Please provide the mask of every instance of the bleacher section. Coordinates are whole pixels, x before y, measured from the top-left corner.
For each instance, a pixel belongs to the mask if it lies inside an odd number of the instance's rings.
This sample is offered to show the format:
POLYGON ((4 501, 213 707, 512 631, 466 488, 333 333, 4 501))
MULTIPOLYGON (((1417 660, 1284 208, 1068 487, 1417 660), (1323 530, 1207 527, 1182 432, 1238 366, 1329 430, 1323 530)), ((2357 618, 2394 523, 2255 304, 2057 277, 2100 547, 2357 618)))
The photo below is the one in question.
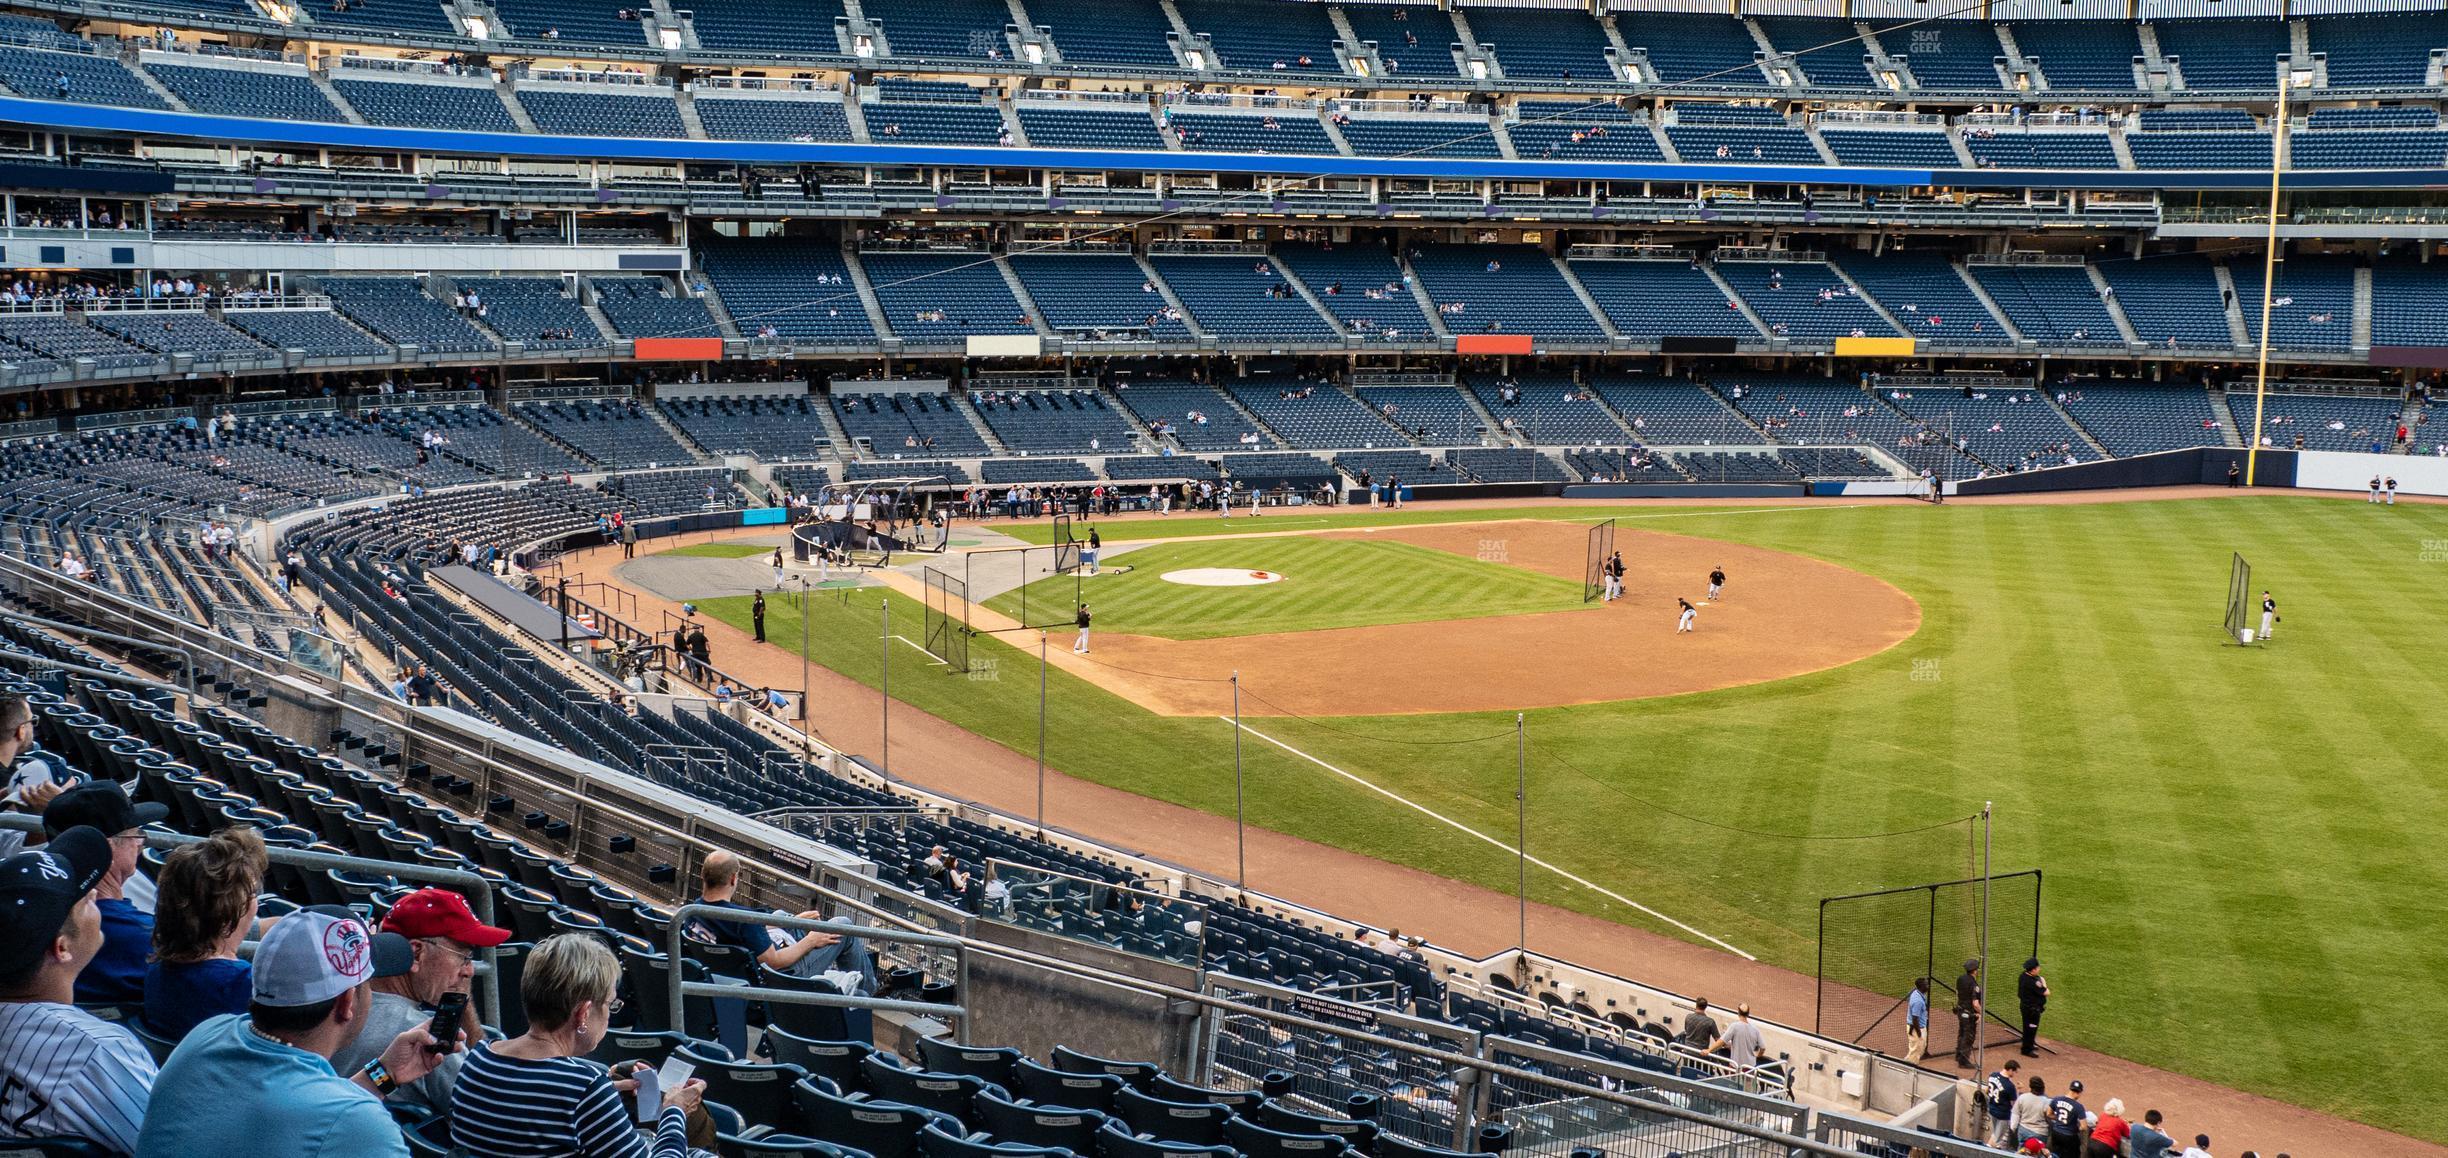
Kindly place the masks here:
POLYGON ((1113 410, 1101 393, 1094 391, 1018 391, 984 390, 972 392, 970 402, 999 440, 1013 451, 1024 454, 1063 453, 1134 454, 1143 446, 1127 419, 1113 410))
POLYGON ((1451 77, 1459 75, 1454 50, 1460 38, 1449 14, 1432 6, 1409 4, 1350 4, 1341 9, 1356 36, 1363 42, 1374 42, 1390 77, 1451 77))
POLYGON ((1086 148, 1164 150, 1164 139, 1145 107, 1079 104, 1070 102, 1021 102, 1014 107, 1021 129, 1032 146, 1042 148, 1086 148))
POLYGON ((745 497, 732 483, 729 471, 716 469, 701 469, 607 476, 598 486, 606 495, 614 496, 621 509, 633 518, 670 516, 708 510, 735 509, 745 505, 745 497))
POLYGON ((1823 123, 1818 130, 1820 137, 1841 164, 1870 166, 1954 169, 1962 166, 1950 138, 1942 129, 1838 128, 1823 123))
MULTIPOLYGON (((124 369, 147 365, 155 361, 152 353, 59 314, 25 314, 21 315, 0 315, 0 341, 44 359, 65 364, 80 359, 92 359, 97 369, 124 369)), ((28 364, 12 357, 23 368, 28 364)))
POLYGON ((1397 263, 1382 247, 1370 244, 1316 245, 1287 243, 1276 248, 1273 257, 1307 286, 1321 304, 1356 337, 1385 339, 1416 338, 1429 332, 1429 326, 1397 263))
POLYGON ((1955 270, 1948 255, 1924 251, 1894 252, 1878 257, 1855 251, 1834 255, 1832 261, 1893 316, 1909 335, 1931 345, 1978 349, 2011 345, 2011 337, 1955 270))
POLYGON ((1271 258, 1242 255, 1157 254, 1148 260, 1203 329, 1223 339, 1317 342, 1340 341, 1335 328, 1282 280, 1271 258))
POLYGON ((2005 169, 2078 168, 2111 169, 2118 167, 2114 146, 2105 131, 2045 129, 2014 127, 1963 129, 1962 139, 1980 167, 2005 169))
POLYGON ((818 238, 753 238, 707 238, 702 248, 703 270, 743 337, 752 338, 768 327, 781 337, 827 345, 869 344, 876 337, 865 308, 849 283, 847 268, 835 243, 818 238))
POLYGON ((166 356, 173 354, 190 354, 200 363, 270 357, 273 352, 244 333, 199 311, 153 311, 149 312, 97 312, 86 315, 91 324, 127 342, 166 356))
POLYGON ((1161 340, 1186 340, 1189 331, 1182 321, 1162 316, 1168 305, 1131 255, 1115 253, 1028 253, 1011 256, 1007 261, 1046 320, 1055 330, 1076 334, 1153 334, 1161 340))
POLYGON ((2131 91, 2137 86, 2135 63, 2144 54, 2135 25, 2122 21, 2080 20, 2028 20, 2010 22, 2007 26, 2024 58, 2036 64, 2053 89, 2131 91))
POLYGON ((658 400, 657 404, 667 417, 703 449, 718 454, 747 454, 768 462, 811 459, 827 455, 829 448, 818 403, 802 392, 789 395, 658 400))
POLYGON ((994 145, 1007 142, 1008 130, 999 109, 981 102, 982 94, 966 86, 943 82, 887 79, 876 82, 877 100, 865 104, 862 110, 870 140, 879 143, 994 145))
MULTIPOLYGON (((2346 352, 2353 346, 2356 261, 2352 259, 2301 254, 2278 263, 2271 304, 2271 344, 2274 349, 2346 352)), ((2248 340, 2258 343, 2260 334, 2263 264, 2257 258, 2230 261, 2228 267, 2248 340)))
POLYGON ((1333 155, 1339 151, 1312 109, 1290 109, 1277 113, 1193 111, 1172 105, 1165 112, 1165 120, 1185 150, 1196 151, 1333 155))
POLYGON ((2143 344, 2158 348, 2231 349, 2235 344, 2216 274, 2207 258, 2170 255, 2153 259, 2100 262, 2096 268, 2115 292, 2117 303, 2143 344))
POLYGON ((1929 391, 1895 403, 1899 408, 1935 429, 1949 432, 1977 457, 1997 470, 2014 471, 2057 466, 2099 458, 2040 390, 1929 391))
POLYGON ((1588 258, 1567 261, 1571 270, 1621 335, 1636 340, 1654 340, 1665 335, 1728 337, 1747 342, 1762 341, 1763 335, 1730 301, 1710 277, 1687 260, 1625 260, 1588 258))
POLYGON ((605 339, 575 297, 564 295, 565 284, 557 278, 487 278, 459 277, 454 281, 459 290, 482 299, 484 324, 507 341, 523 343, 529 349, 590 349, 605 346, 605 339))
POLYGON ((1705 78, 1709 85, 1756 85, 1765 83, 1754 63, 1761 51, 1740 18, 1721 14, 1671 12, 1621 11, 1615 14, 1616 24, 1628 47, 1644 52, 1658 82, 1666 84, 1690 83, 1705 78))
POLYGON ((271 117, 287 120, 345 123, 346 116, 315 86, 307 73, 259 71, 255 69, 180 65, 156 61, 146 65, 147 71, 195 111, 234 116, 271 117))
POLYGON ((1036 330, 996 266, 992 255, 981 252, 911 252, 877 251, 858 255, 884 312, 887 324, 896 336, 914 343, 959 343, 970 335, 1031 334, 1036 330))
POLYGON ((840 99, 722 96, 702 90, 693 97, 697 115, 709 138, 744 140, 788 140, 808 142, 847 142, 854 138, 840 99))
POLYGON ((1712 384, 1718 392, 1765 431, 1772 442, 1790 445, 1852 445, 1878 448, 1915 470, 1944 467, 1953 475, 1958 458, 1944 448, 1942 433, 1923 428, 1854 384, 1782 372, 1731 372, 1718 374, 1712 384))
POLYGON ((1603 82, 1620 79, 1608 60, 1609 43, 1603 28, 1584 11, 1474 6, 1466 14, 1478 44, 1491 47, 1507 78, 1574 79, 1603 82))
POLYGON ((1066 62, 1076 65, 1115 66, 1169 70, 1181 67, 1168 43, 1173 30, 1162 8, 1155 5, 1113 4, 1103 0, 1035 0, 1026 6, 1032 18, 1052 31, 1054 43, 1066 62))
POLYGON ((2277 87, 2279 58, 2291 52, 2287 21, 2274 19, 2221 18, 2154 21, 2152 25, 2162 55, 2177 62, 2188 90, 2229 89, 2266 92, 2277 87))
POLYGON ((1715 272, 1754 310, 1775 336, 1816 342, 1850 336, 1894 336, 1897 331, 1851 290, 1838 275, 1823 262, 1765 261, 1718 261, 1715 272))
POLYGON ((1630 434, 1609 413, 1593 392, 1558 374, 1526 374, 1510 379, 1474 377, 1472 391, 1492 415, 1531 442, 1541 445, 1621 445, 1632 440, 1630 434))
POLYGON ((1966 268, 2025 339, 2047 345, 2098 346, 2107 347, 2125 344, 2122 332, 2082 267, 2073 265, 1973 265, 1966 268))
POLYGON ((2004 57, 2003 46, 1992 25, 1986 21, 1941 19, 1910 21, 1899 26, 1897 22, 1875 21, 1870 23, 1887 51, 1902 58, 1919 86, 1926 90, 1996 90, 2003 84, 2000 65, 2004 57))
POLYGON ((415 440, 431 429, 445 441, 439 448, 439 457, 459 458, 503 476, 513 477, 558 475, 591 469, 587 462, 559 443, 553 442, 514 422, 488 405, 398 406, 382 412, 385 427, 399 437, 415 440))
MULTIPOLYGON (((2111 455, 2127 456, 2187 446, 2228 446, 2228 435, 2207 393, 2198 387, 2159 386, 2138 382, 2109 384, 2076 381, 2059 388, 2067 392, 2064 408, 2111 455)), ((2248 413, 2238 421, 2250 421, 2248 413)))
POLYGON ((1446 386, 1379 386, 1358 388, 1354 392, 1361 401, 1422 446, 1478 446, 1487 425, 1457 388, 1446 386))
POLYGON ((498 93, 489 85, 478 86, 398 80, 372 80, 349 76, 344 69, 331 80, 334 88, 369 122, 376 125, 505 133, 517 133, 520 129, 498 93))
POLYGON ((584 0, 491 0, 494 12, 506 22, 509 32, 525 39, 602 45, 633 50, 647 43, 640 19, 621 19, 619 8, 609 8, 584 0))
POLYGON ((399 478, 411 478, 428 487, 480 482, 494 477, 492 471, 443 454, 427 452, 428 462, 418 464, 418 442, 378 420, 364 420, 329 411, 251 418, 240 423, 242 438, 321 464, 337 472, 371 470, 399 478))
POLYGON ((678 106, 668 90, 624 91, 583 91, 522 87, 516 95, 520 104, 541 131, 579 135, 682 139, 689 135, 679 113, 678 106))
POLYGON ((1338 37, 1325 5, 1297 0, 1174 0, 1186 27, 1195 35, 1206 35, 1221 60, 1210 64, 1239 71, 1342 74, 1334 49, 1338 37))
POLYGON ((1502 156, 1488 123, 1482 120, 1429 117, 1398 119, 1355 117, 1342 122, 1339 129, 1354 153, 1361 156, 1467 158, 1493 158, 1502 156))
POLYGON ((1295 449, 1410 446, 1411 440, 1376 411, 1347 393, 1329 386, 1237 384, 1229 387, 1232 396, 1295 449))
POLYGON ((1604 334, 1545 252, 1533 246, 1432 244, 1421 247, 1412 257, 1412 266, 1431 301, 1444 311, 1442 322, 1453 333, 1517 333, 1548 341, 1602 341, 1604 334))
POLYGON ((2398 257, 2374 263, 2372 278, 2372 341, 2375 346, 2434 346, 2440 344, 2438 321, 2448 315, 2448 276, 2443 276, 2443 267, 2398 257))
POLYGON ((2304 23, 2310 50, 2326 57, 2326 81, 2331 88, 2380 87, 2417 88, 2425 83, 2432 49, 2448 47, 2448 18, 2437 12, 2410 11, 2306 17, 2304 23))
POLYGON ((1704 105, 1686 102, 1673 106, 1674 121, 1663 130, 1679 155, 1687 162, 1725 161, 1730 163, 1823 164, 1824 159, 1803 129, 1787 124, 1780 113, 1766 106, 1704 105))
MULTIPOLYGON (((2293 447, 2300 438, 2302 449, 2347 452, 2379 452, 2392 445, 2401 409, 2399 399, 2387 397, 2285 394, 2273 391, 2263 404, 2263 427, 2273 447, 2293 447)), ((2229 405, 2243 438, 2252 439, 2253 401, 2249 395, 2231 396, 2229 405)))
POLYGON ((865 16, 880 27, 897 61, 1009 59, 1013 52, 1004 29, 1012 23, 1011 8, 1000 0, 877 0, 873 5, 861 4, 865 16))
POLYGON ((1758 444, 1767 440, 1712 393, 1683 379, 1627 375, 1607 375, 1595 380, 1594 389, 1632 428, 1634 441, 1648 445, 1713 445, 1758 444))
POLYGON ((2268 169, 2270 162, 2270 140, 2266 134, 2256 129, 2247 115, 2243 127, 2212 131, 2164 130, 2134 132, 2125 141, 2138 169, 2268 169))
POLYGON ((271 347, 284 350, 299 349, 309 357, 390 357, 394 352, 391 347, 327 310, 283 309, 249 310, 225 310, 223 320, 271 347))
POLYGON ((2448 162, 2448 131, 2418 128, 2376 129, 2308 129, 2289 136, 2290 163, 2295 167, 2309 169, 2389 168, 2436 168, 2448 162))
POLYGON ((694 463, 697 459, 654 420, 640 403, 626 399, 596 400, 586 399, 518 403, 513 408, 518 417, 604 466, 615 469, 634 469, 694 463))
POLYGON ((0 44, 0 81, 19 95, 32 98, 161 110, 170 107, 123 65, 113 58, 80 52, 51 51, 0 44))
POLYGON ((842 0, 810 0, 805 4, 794 0, 691 0, 692 25, 700 44, 711 50, 760 56, 780 60, 804 56, 837 57, 844 51, 836 27, 846 14, 842 0))
POLYGON ((1125 406, 1152 430, 1162 427, 1160 432, 1190 451, 1225 451, 1249 449, 1244 436, 1260 433, 1226 397, 1210 387, 1194 384, 1151 382, 1131 385, 1116 392, 1125 406))
POLYGON ((1881 87, 1872 75, 1865 59, 1865 48, 1858 40, 1859 33, 1852 21, 1833 17, 1801 16, 1757 16, 1754 20, 1779 52, 1790 55, 1816 87, 1869 89, 1881 87))
POLYGON ((1640 449, 1625 448, 1621 450, 1577 449, 1565 451, 1563 458, 1567 465, 1584 480, 1594 482, 1676 483, 1692 481, 1665 456, 1640 449))
POLYGON ((1516 119, 1505 125, 1518 156, 1533 159, 1604 159, 1661 162, 1665 155, 1646 121, 1612 103, 1595 102, 1523 100, 1515 106, 1516 119))
POLYGON ((452 308, 427 295, 416 279, 403 277, 329 277, 320 279, 316 288, 329 296, 338 311, 393 344, 412 344, 429 353, 468 353, 494 350, 498 345, 452 308))
POLYGON ((990 459, 980 463, 979 482, 992 485, 1068 483, 1098 480, 1098 474, 1081 460, 1069 458, 1020 458, 1016 459, 990 459))
POLYGON ((660 277, 596 277, 587 278, 596 295, 595 303, 619 335, 627 338, 680 337, 720 337, 722 332, 702 300, 676 293, 673 283, 660 277))
POLYGON ((981 457, 991 452, 961 410, 962 402, 948 394, 836 394, 831 401, 845 433, 854 441, 866 440, 875 456, 886 458, 931 458, 940 456, 981 457))

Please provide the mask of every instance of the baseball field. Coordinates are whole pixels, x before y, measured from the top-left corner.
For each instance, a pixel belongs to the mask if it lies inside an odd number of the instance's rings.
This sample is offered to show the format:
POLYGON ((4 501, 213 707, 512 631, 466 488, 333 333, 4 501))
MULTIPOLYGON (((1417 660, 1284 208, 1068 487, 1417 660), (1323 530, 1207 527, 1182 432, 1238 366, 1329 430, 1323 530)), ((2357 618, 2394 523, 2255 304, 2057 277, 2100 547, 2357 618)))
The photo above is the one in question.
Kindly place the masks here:
MULTIPOLYGON (((2448 826, 2448 684, 2439 590, 2448 573, 2448 507, 2252 496, 2072 505, 1412 509, 1245 520, 1186 516, 1099 524, 1115 574, 1079 581, 1098 617, 1092 654, 1074 659, 1067 627, 1050 636, 1047 760, 1068 775, 1226 816, 1234 809, 1231 672, 1253 736, 1242 748, 1250 823, 1503 891, 1514 885, 1516 710, 1524 714, 1531 851, 1559 871, 1533 871, 1532 899, 1811 970, 1817 902, 1827 895, 1959 877, 1972 865, 1963 819, 1994 800, 1997 868, 2047 872, 2041 944, 2056 991, 2049 1036, 2434 1141, 2448 1140, 2434 1106, 2448 1091, 2448 1060, 2407 1040, 2448 1015, 2439 957, 2448 871, 2435 840, 2448 826), (2269 645, 2243 649, 2219 631, 2231 552, 2244 553, 2285 617, 2269 645), (1588 526, 1617 517, 1631 594, 1614 605, 1583 605, 1579 577, 1588 526), (1675 635, 1675 597, 1700 599, 1710 565, 1729 571, 1728 597, 1675 635), (1191 568, 1273 572, 1280 581, 1208 588, 1163 580, 1191 568), (1425 816, 1420 807, 1500 840, 1494 843, 1425 816)), ((889 652, 894 697, 1023 753, 1037 750, 1037 633, 980 634, 969 674, 950 674, 914 646, 879 641, 877 600, 889 597, 895 633, 917 637, 920 603, 876 589, 818 595, 808 623, 814 660, 872 687, 889 652)), ((779 598, 768 614, 772 640, 796 647, 798 606, 779 598)), ((710 615, 744 627, 746 599, 702 600, 710 615)), ((1070 578, 1031 593, 1037 606, 1068 605, 1070 578)), ((1042 542, 1044 526, 1000 528, 1042 542)))

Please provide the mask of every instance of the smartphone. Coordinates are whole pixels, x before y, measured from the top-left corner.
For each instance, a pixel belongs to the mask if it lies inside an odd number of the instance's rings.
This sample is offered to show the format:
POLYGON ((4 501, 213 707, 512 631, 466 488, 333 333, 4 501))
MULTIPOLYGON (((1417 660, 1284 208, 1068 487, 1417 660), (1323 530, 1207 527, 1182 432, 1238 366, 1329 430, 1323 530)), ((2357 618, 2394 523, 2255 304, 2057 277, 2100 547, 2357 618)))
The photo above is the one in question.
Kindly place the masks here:
POLYGON ((469 998, 467 993, 452 992, 444 994, 428 1031, 439 1045, 427 1047, 436 1053, 448 1053, 453 1051, 462 1034, 465 1011, 469 998))

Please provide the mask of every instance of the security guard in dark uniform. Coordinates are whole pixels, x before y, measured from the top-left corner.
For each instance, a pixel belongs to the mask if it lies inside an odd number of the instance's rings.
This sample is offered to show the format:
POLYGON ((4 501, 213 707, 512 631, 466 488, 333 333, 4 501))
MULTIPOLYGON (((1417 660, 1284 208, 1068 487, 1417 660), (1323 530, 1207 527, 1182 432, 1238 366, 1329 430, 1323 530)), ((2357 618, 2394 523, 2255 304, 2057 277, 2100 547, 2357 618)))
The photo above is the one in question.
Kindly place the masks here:
POLYGON ((766 642, 766 602, 763 589, 756 590, 752 606, 752 618, 755 641, 761 643, 766 642))
POLYGON ((1978 1033, 1983 1007, 1983 990, 1980 974, 1981 962, 1977 959, 1966 959, 1962 976, 1957 980, 1955 1012, 1957 1027, 1955 1057, 1958 1067, 1969 1068, 1974 1064, 1972 1054, 1978 1033))
POLYGON ((2045 978, 2039 973, 2040 961, 2036 957, 2027 959, 2018 981, 2018 994, 2022 1031, 2021 1053, 2028 1057, 2039 1057, 2036 1042, 2039 1024, 2048 999, 2049 991, 2045 978))

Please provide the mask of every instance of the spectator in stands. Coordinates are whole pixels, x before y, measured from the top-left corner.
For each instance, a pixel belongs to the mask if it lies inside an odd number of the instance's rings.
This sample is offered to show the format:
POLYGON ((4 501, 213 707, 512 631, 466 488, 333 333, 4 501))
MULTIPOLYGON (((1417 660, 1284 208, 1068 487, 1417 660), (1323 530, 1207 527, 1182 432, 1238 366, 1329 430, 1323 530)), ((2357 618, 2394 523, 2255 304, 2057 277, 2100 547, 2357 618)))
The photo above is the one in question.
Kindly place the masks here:
POLYGON ((182 846, 171 852, 160 874, 153 941, 154 959, 144 978, 144 1023, 152 1033, 175 1041, 202 1022, 216 1016, 245 1012, 252 995, 252 964, 238 956, 238 947, 256 927, 257 898, 268 863, 265 847, 255 828, 233 825, 200 842, 182 846))
POLYGON ((1725 1052, 1730 1064, 1738 1071, 1748 1072, 1759 1064, 1763 1051, 1763 1042, 1756 1026, 1750 1019, 1750 1008, 1746 1002, 1738 1005, 1734 1022, 1725 1029, 1721 1038, 1710 1046, 1710 1052, 1725 1052))
POLYGON ((2213 1158, 2209 1148, 2211 1144, 2210 1137, 2206 1134, 2197 1134, 2193 1144, 2184 1151, 2180 1158, 2213 1158))
POLYGON ((2013 1106, 2014 1142, 2019 1147, 2030 1141, 2037 1140, 2045 1144, 2048 1133, 2047 1113, 2050 1100, 2043 1077, 2035 1076, 2029 1079, 2027 1091, 2016 1099, 2013 1106))
POLYGON ((126 885, 135 872, 144 843, 140 828, 166 818, 168 807, 157 803, 133 804, 119 783, 105 781, 77 786, 62 793, 43 811, 44 830, 53 837, 73 827, 90 827, 109 835, 111 864, 95 888, 97 908, 101 911, 104 945, 75 983, 78 1003, 133 1004, 143 1000, 147 960, 152 951, 153 917, 126 898, 126 885))
MULTIPOLYGON (((452 1143, 476 1158, 521 1158, 542 1153, 576 1158, 643 1158, 647 1154, 618 1093, 637 1089, 636 1078, 619 1081, 583 1059, 601 1041, 621 1003, 613 996, 621 975, 616 957, 599 940, 583 934, 563 934, 544 941, 527 959, 520 991, 529 1020, 528 1032, 511 1040, 476 1047, 465 1064, 451 1101, 452 1143)), ((663 1106, 656 1118, 653 1158, 677 1158, 687 1151, 687 1115, 701 1105, 704 1082, 695 1079, 660 1093, 663 1106)))
POLYGON ((1710 1004, 1706 998, 1695 998, 1693 1011, 1684 1020, 1678 1042, 1694 1051, 1707 1052, 1718 1038, 1718 1026, 1708 1012, 1710 1004))
MULTIPOLYGON (((429 1024, 448 993, 471 994, 479 951, 500 945, 512 936, 508 929, 487 926, 477 919, 461 894, 445 888, 424 888, 398 900, 385 917, 381 930, 404 937, 411 947, 412 965, 403 975, 375 979, 365 1029, 354 1044, 334 1057, 334 1068, 347 1073, 373 1059, 389 1039, 413 1027, 429 1024)), ((423 1078, 401 1084, 386 1100, 391 1103, 445 1112, 467 1054, 446 1056, 423 1078)), ((463 1042, 483 1041, 483 1031, 472 1001, 465 1006, 460 1032, 463 1042)))
POLYGON ((2174 1139, 2163 1130, 2163 1117, 2160 1111, 2153 1109, 2145 1112, 2143 1123, 2133 1128, 2128 1148, 2129 1158, 2164 1158, 2174 1147, 2174 1139))
POLYGON ((154 1063, 132 1034, 76 1007, 72 998, 76 980, 104 943, 99 913, 91 898, 113 864, 112 842, 100 831, 79 827, 55 834, 43 850, 19 853, 0 863, 0 1122, 10 1135, 77 1137, 113 1155, 134 1153, 156 1075, 154 1063))
POLYGON ((421 1025, 388 1041, 379 1058, 344 1079, 328 1060, 357 1036, 365 1023, 372 978, 406 971, 412 952, 397 935, 371 933, 355 915, 337 907, 304 910, 281 919, 260 943, 254 962, 252 998, 248 1014, 211 1018, 192 1031, 163 1066, 137 1149, 140 1158, 182 1158, 209 1154, 349 1158, 406 1158, 400 1130, 378 1100, 400 1082, 421 1079, 444 1053, 421 1025))
POLYGON ((1905 1027, 1906 1037, 1905 1062, 1915 1062, 1925 1055, 1928 1029, 1930 982, 1927 977, 1916 978, 1912 992, 1908 994, 1905 1027))
MULTIPOLYGON (((763 924, 714 918, 693 917, 687 934, 706 943, 731 945, 741 948, 766 967, 799 976, 816 976, 839 965, 861 973, 865 991, 873 992, 875 973, 872 957, 860 938, 845 938, 837 934, 811 931, 792 939, 778 938, 763 924)), ((753 914, 763 911, 735 900, 741 884, 743 868, 736 854, 718 850, 709 855, 701 867, 701 892, 695 903, 730 908, 753 914)), ((811 909, 797 914, 802 919, 821 920, 825 914, 811 909)))
POLYGON ((2126 1144, 2132 1133, 2132 1128, 2124 1118, 2125 1106, 2121 1099, 2110 1098, 2094 1121, 2083 1151, 2084 1158, 2123 1158, 2126 1144))
MULTIPOLYGON (((0 770, 6 770, 4 791, 0 791, 0 808, 38 815, 67 787, 65 783, 53 777, 48 763, 36 759, 20 763, 18 758, 33 741, 35 717, 24 696, 0 694, 0 770)), ((12 829, 0 829, 0 859, 16 855, 26 844, 25 834, 12 829)))

